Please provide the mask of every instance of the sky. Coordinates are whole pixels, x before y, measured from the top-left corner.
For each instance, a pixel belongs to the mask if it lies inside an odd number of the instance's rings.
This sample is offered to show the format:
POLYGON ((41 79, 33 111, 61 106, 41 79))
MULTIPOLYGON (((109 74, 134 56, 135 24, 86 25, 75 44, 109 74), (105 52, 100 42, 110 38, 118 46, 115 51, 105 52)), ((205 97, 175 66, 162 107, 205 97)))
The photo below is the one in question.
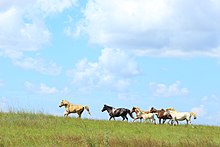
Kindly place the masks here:
MULTIPOLYGON (((134 105, 148 111, 152 106, 158 109, 172 107, 181 112, 195 112, 199 118, 191 121, 195 124, 212 125, 220 126, 220 24, 220 0, 214 0, 110 0, 31 0, 21 0, 17 1, 11 0, 0 0, 0 110, 5 112, 22 110, 34 112, 41 112, 62 117, 65 109, 57 107, 63 98, 74 104, 89 105, 92 116, 85 111, 81 117, 92 119, 109 119, 107 112, 100 112, 105 103, 116 108, 121 107, 131 109, 134 105)), ((77 117, 74 113, 71 117, 77 117)))

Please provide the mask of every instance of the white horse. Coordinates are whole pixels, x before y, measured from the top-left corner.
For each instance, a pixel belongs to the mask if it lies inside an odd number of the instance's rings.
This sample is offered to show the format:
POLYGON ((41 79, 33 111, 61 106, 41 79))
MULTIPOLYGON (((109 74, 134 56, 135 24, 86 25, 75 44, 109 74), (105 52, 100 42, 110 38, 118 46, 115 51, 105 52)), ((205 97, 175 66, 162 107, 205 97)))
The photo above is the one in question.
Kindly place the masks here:
MULTIPOLYGON (((167 108, 165 113, 170 114, 172 117, 172 122, 176 121, 177 123, 178 124, 179 124, 178 121, 182 121, 186 120, 188 126, 188 123, 192 124, 191 119, 192 115, 193 116, 195 120, 196 118, 196 114, 193 112, 178 112, 172 108, 167 108)), ((173 124, 174 126, 174 123, 173 124)))

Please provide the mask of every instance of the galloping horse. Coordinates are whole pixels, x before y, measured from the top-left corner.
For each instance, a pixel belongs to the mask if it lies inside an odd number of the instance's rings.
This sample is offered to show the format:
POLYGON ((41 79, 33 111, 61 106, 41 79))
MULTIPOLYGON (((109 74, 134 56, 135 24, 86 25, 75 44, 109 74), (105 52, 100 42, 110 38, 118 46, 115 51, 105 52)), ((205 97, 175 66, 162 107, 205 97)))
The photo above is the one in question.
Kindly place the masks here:
POLYGON ((115 121, 115 117, 120 117, 120 115, 123 119, 124 122, 125 118, 128 122, 127 114, 129 114, 131 118, 135 119, 134 118, 132 114, 129 109, 123 108, 117 108, 117 109, 113 107, 106 105, 104 105, 103 109, 100 111, 104 112, 106 109, 107 111, 108 112, 110 117, 109 120, 111 120, 113 118, 115 121))
POLYGON ((178 112, 172 108, 168 108, 167 110, 166 108, 166 113, 171 115, 172 117, 172 121, 176 121, 177 123, 178 124, 179 124, 178 121, 181 121, 186 120, 188 126, 188 121, 191 125, 192 124, 191 120, 191 116, 195 117, 193 118, 196 119, 196 114, 193 112, 178 112))
POLYGON ((150 109, 151 114, 152 113, 156 113, 157 116, 159 120, 159 124, 161 124, 161 119, 163 119, 163 125, 167 119, 172 119, 172 116, 169 114, 165 114, 166 111, 164 109, 158 110, 153 107, 150 109))
POLYGON ((138 119, 140 119, 140 123, 141 122, 143 118, 139 115, 142 113, 148 113, 150 112, 148 111, 141 110, 139 109, 141 108, 137 107, 133 107, 131 110, 131 113, 135 112, 136 114, 136 119, 135 117, 134 121, 138 119), (140 111, 141 113, 137 112, 139 111, 140 110, 140 111))
POLYGON ((140 108, 136 107, 134 107, 131 109, 133 110, 131 111, 136 113, 136 117, 133 121, 133 122, 138 119, 144 119, 146 121, 148 119, 151 121, 149 122, 156 124, 156 121, 154 117, 154 113, 150 113, 149 111, 141 111, 140 108))
POLYGON ((65 110, 64 116, 69 117, 67 116, 71 113, 77 113, 79 118, 81 118, 81 115, 83 112, 85 108, 88 112, 90 116, 91 115, 89 109, 89 107, 88 106, 76 105, 70 103, 66 100, 62 100, 60 105, 58 106, 60 107, 65 106, 66 112, 65 110))

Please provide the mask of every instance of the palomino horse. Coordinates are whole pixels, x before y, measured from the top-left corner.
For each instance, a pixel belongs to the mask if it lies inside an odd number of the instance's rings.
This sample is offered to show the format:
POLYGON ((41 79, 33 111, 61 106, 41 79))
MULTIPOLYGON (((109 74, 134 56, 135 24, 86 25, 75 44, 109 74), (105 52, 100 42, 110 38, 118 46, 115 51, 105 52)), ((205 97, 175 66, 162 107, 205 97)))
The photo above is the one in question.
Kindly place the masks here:
POLYGON ((110 117, 109 120, 111 120, 113 118, 115 121, 115 117, 120 117, 120 115, 123 119, 124 122, 125 118, 128 122, 127 114, 129 114, 131 118, 135 119, 134 118, 132 114, 129 109, 123 108, 117 108, 117 109, 113 107, 106 105, 104 105, 103 109, 100 111, 104 112, 106 109, 107 111, 108 112, 110 117))
POLYGON ((156 121, 154 117, 154 113, 150 113, 149 111, 141 111, 140 108, 136 107, 134 107, 131 109, 133 110, 131 111, 136 113, 136 117, 133 121, 133 122, 138 119, 144 119, 146 121, 148 119, 151 121, 149 122, 156 124, 156 121))
POLYGON ((71 113, 77 113, 79 118, 81 118, 81 115, 83 112, 85 108, 88 112, 90 116, 91 115, 89 109, 89 107, 88 106, 76 105, 70 103, 66 100, 62 100, 60 105, 58 106, 60 107, 65 106, 66 112, 65 110, 64 116, 69 117, 67 116, 71 113))
POLYGON ((169 114, 165 114, 166 111, 164 109, 158 110, 153 107, 150 109, 151 114, 152 113, 156 113, 157 116, 159 120, 159 124, 161 124, 161 119, 163 119, 163 125, 167 119, 172 119, 172 116, 169 114))
POLYGON ((172 121, 176 121, 177 123, 178 124, 179 124, 178 121, 181 121, 186 120, 188 126, 188 121, 191 125, 192 124, 191 119, 192 115, 193 116, 195 120, 196 118, 196 114, 193 112, 178 112, 172 108, 168 108, 167 110, 166 108, 166 113, 171 115, 172 117, 172 121))

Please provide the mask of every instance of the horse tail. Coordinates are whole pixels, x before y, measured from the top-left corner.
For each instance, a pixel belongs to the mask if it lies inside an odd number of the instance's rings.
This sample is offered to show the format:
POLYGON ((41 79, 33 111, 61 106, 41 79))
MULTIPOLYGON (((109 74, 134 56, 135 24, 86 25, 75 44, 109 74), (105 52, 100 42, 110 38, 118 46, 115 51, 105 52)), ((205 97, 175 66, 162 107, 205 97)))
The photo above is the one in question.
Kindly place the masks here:
POLYGON ((135 119, 133 116, 132 112, 128 109, 127 110, 127 111, 129 114, 131 118, 135 119))
POLYGON ((194 112, 190 112, 190 113, 194 118, 195 120, 197 118, 196 114, 194 112))
POLYGON ((87 111, 90 116, 91 114, 89 110, 89 106, 84 106, 84 107, 87 111))

